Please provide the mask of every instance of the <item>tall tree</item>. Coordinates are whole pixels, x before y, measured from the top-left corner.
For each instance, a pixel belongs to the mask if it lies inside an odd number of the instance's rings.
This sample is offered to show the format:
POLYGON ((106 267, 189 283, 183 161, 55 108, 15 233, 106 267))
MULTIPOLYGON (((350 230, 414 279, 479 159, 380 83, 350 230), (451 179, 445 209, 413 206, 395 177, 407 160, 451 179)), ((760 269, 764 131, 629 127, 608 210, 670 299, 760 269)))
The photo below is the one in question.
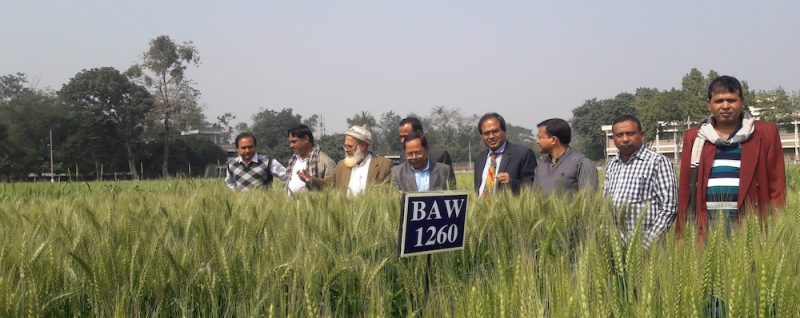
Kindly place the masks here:
POLYGON ((136 157, 131 145, 138 140, 144 126, 145 114, 152 109, 152 98, 145 88, 132 82, 128 78, 112 67, 104 67, 89 70, 85 70, 75 75, 58 93, 59 97, 74 110, 81 114, 92 127, 107 124, 115 131, 121 142, 127 155, 128 166, 133 179, 138 180, 139 176, 136 166, 136 157))
POLYGON ((287 130, 302 123, 302 116, 298 114, 294 114, 292 108, 284 108, 279 111, 265 109, 253 116, 253 123, 250 127, 258 142, 257 145, 258 149, 272 157, 284 162, 290 157, 292 153, 287 140, 287 130))
POLYGON ((707 89, 709 82, 698 69, 694 68, 682 78, 682 84, 681 88, 683 95, 678 105, 682 113, 694 122, 698 122, 708 115, 708 110, 706 105, 707 97, 707 89))
POLYGON ((234 125, 233 120, 235 120, 236 116, 229 112, 227 112, 222 115, 216 117, 217 122, 212 125, 212 127, 221 130, 220 139, 221 144, 230 144, 234 130, 234 125))
POLYGON ((163 144, 163 155, 161 169, 162 177, 169 177, 169 147, 173 132, 172 127, 175 115, 180 114, 187 104, 196 107, 196 98, 199 92, 191 87, 192 82, 185 78, 185 70, 190 66, 197 66, 199 62, 199 53, 191 41, 177 44, 168 36, 163 35, 151 40, 148 51, 144 53, 142 63, 130 67, 127 73, 130 77, 141 79, 144 84, 152 90, 155 96, 155 105, 154 110, 163 124, 161 137, 163 144))

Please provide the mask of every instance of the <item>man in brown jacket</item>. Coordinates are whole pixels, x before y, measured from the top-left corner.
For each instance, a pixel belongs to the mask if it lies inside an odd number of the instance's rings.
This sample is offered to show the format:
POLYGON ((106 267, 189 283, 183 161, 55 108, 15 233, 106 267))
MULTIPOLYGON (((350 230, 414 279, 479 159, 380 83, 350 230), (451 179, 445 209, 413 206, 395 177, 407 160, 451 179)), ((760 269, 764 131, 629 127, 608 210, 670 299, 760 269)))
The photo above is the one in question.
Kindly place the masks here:
POLYGON ((345 131, 344 145, 343 146, 346 157, 337 164, 334 176, 335 182, 335 188, 349 195, 357 195, 363 192, 370 187, 387 183, 391 174, 392 162, 385 157, 374 155, 369 151, 369 147, 372 142, 372 135, 370 131, 364 127, 355 125, 345 131))

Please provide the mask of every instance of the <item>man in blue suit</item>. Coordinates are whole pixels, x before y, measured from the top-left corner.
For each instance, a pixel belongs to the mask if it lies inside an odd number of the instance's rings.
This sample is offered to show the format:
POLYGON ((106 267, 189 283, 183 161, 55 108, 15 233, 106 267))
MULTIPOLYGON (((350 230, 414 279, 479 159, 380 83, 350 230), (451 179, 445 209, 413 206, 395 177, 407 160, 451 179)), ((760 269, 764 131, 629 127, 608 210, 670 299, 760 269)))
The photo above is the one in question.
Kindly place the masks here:
POLYGON ((511 190, 514 194, 518 193, 523 186, 530 186, 533 182, 537 164, 535 156, 532 150, 526 147, 508 142, 506 138, 506 124, 504 118, 498 114, 493 112, 485 114, 481 117, 478 124, 479 132, 487 149, 482 151, 475 157, 474 166, 474 185, 476 193, 483 198, 489 197, 498 190, 511 190))

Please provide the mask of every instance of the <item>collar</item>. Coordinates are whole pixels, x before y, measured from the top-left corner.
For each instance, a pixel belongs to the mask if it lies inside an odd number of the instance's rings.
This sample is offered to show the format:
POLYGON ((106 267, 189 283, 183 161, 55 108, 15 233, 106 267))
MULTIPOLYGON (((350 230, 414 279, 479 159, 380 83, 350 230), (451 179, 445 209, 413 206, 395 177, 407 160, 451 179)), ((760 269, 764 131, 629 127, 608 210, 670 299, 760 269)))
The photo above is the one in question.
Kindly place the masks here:
POLYGON ((556 164, 564 158, 571 152, 572 148, 568 146, 567 146, 565 150, 559 157, 555 158, 555 163, 553 163, 553 159, 552 156, 553 155, 547 154, 548 163, 550 163, 552 165, 556 164))
POLYGON ((430 170, 430 160, 429 158, 424 169, 420 170, 416 169, 413 165, 409 164, 413 172, 421 172, 419 173, 425 172, 430 170))
MULTIPOLYGON (((740 115, 737 126, 730 134, 726 139, 730 139, 734 137, 743 127, 743 121, 745 117, 745 111, 743 110, 740 114, 740 115)), ((708 120, 715 129, 717 125, 717 119, 710 115, 708 120)))
MULTIPOLYGON (((632 162, 630 161, 638 158, 639 159, 643 159, 643 153, 646 147, 643 143, 642 146, 637 150, 633 153, 632 153, 628 162, 632 162)), ((620 161, 618 162, 624 163, 621 158, 621 154, 617 153, 616 160, 620 161)))
POLYGON ((366 165, 366 163, 370 161, 371 157, 372 157, 371 152, 369 152, 362 161, 355 166, 356 167, 362 167, 366 165))
MULTIPOLYGON (((260 157, 258 153, 256 152, 253 156, 251 160, 251 163, 256 163, 256 164, 260 162, 260 157)), ((243 159, 242 159, 241 155, 237 157, 236 161, 239 163, 244 163, 243 159)))
POLYGON ((497 151, 494 151, 490 149, 488 149, 487 157, 491 157, 492 153, 494 153, 498 155, 502 155, 505 151, 508 144, 508 143, 507 139, 498 149, 497 151))

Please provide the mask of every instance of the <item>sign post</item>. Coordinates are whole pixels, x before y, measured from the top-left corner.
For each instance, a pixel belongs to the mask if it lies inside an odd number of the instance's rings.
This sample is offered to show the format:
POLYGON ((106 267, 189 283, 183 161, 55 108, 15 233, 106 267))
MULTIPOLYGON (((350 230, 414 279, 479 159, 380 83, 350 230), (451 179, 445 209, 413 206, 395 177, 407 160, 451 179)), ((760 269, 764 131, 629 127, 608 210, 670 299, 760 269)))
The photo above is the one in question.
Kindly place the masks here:
POLYGON ((441 191, 439 192, 413 192, 405 193, 402 200, 402 217, 400 225, 398 250, 399 258, 463 249, 466 231, 467 205, 468 191, 441 191))
POLYGON ((401 258, 426 254, 425 287, 425 294, 429 294, 430 284, 431 253, 463 249, 466 233, 467 203, 468 191, 440 191, 438 192, 412 192, 404 193, 402 200, 398 250, 398 254, 401 258))

